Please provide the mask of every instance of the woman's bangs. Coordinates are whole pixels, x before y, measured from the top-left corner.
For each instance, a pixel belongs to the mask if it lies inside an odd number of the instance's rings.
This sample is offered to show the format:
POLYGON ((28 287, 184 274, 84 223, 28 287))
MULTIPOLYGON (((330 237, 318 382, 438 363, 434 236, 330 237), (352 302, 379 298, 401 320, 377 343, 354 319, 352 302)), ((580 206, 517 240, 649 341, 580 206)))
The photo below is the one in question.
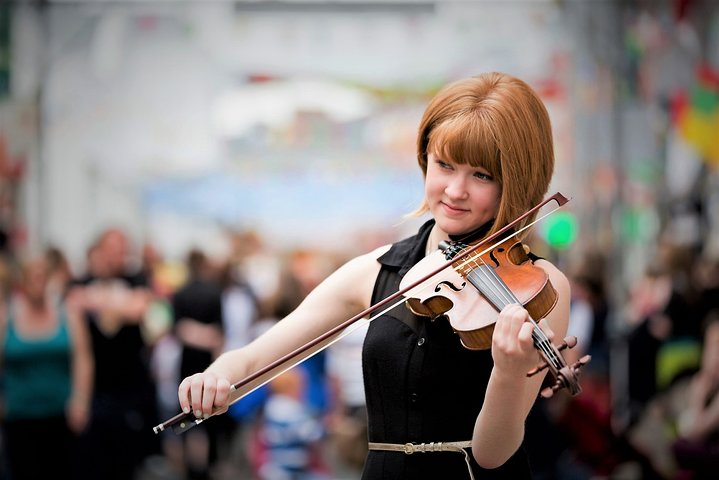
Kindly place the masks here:
POLYGON ((439 156, 460 164, 467 164, 485 169, 493 176, 498 177, 501 171, 500 156, 493 134, 486 125, 475 118, 459 117, 447 121, 434 128, 430 134, 429 143, 429 150, 439 156))

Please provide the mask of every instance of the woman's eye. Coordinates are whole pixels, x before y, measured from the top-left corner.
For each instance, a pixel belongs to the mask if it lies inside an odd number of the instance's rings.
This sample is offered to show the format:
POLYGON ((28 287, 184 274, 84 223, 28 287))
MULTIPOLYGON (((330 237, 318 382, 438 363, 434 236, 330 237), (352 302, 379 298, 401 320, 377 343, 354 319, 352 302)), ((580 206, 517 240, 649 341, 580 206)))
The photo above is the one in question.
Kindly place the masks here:
POLYGON ((482 172, 475 172, 474 176, 479 179, 484 180, 491 181, 493 178, 490 174, 482 172))
POLYGON ((446 162, 441 160, 438 160, 436 161, 439 167, 445 169, 450 169, 451 167, 451 165, 450 164, 446 162))

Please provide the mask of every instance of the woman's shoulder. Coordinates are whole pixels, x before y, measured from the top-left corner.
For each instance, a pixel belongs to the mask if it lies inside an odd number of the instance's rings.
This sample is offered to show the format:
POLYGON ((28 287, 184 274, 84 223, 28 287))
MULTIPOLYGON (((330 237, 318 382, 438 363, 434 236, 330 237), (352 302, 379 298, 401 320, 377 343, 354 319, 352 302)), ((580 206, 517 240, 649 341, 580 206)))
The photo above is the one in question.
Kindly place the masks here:
POLYGON ((361 286, 368 282, 373 281, 379 271, 380 265, 378 261, 379 257, 391 247, 389 245, 385 245, 363 254, 358 255, 349 259, 321 283, 327 286, 338 287, 344 290, 348 289, 355 290, 361 286))
POLYGON ((560 275, 566 277, 564 274, 555 264, 543 257, 538 257, 533 263, 544 270, 549 274, 555 274, 560 275))
POLYGON ((372 275, 376 275, 376 273, 379 269, 379 264, 378 259, 390 249, 391 245, 383 245, 363 254, 361 254, 349 260, 340 268, 338 272, 345 272, 351 276, 371 274, 372 275))
POLYGON ((534 262, 535 265, 543 269, 547 274, 552 285, 561 293, 569 293, 570 285, 568 278, 558 267, 551 262, 543 258, 540 258, 534 262))
POLYGON ((386 244, 376 248, 365 255, 368 261, 376 261, 383 255, 389 251, 393 244, 386 244))

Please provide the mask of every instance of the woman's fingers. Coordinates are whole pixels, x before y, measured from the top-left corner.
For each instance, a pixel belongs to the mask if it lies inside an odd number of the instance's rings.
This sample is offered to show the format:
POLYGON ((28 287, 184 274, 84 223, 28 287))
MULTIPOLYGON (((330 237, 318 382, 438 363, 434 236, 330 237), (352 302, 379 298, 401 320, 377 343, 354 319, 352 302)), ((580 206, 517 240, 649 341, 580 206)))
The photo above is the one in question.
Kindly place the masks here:
POLYGON ((181 407, 184 413, 194 413, 196 418, 206 418, 215 413, 221 413, 227 410, 229 405, 231 386, 228 380, 223 378, 219 378, 211 372, 202 372, 183 379, 178 388, 178 396, 181 407))
POLYGON ((217 381, 217 387, 215 405, 218 409, 218 411, 213 413, 220 413, 226 411, 229 406, 230 400, 230 396, 231 386, 228 380, 222 378, 217 381))
POLYGON ((532 324, 526 321, 529 319, 527 311, 521 305, 515 304, 511 304, 504 308, 501 313, 495 328, 495 334, 499 328, 499 340, 507 347, 511 349, 518 339, 521 344, 525 344, 531 342, 532 324))
POLYGON ((528 348, 533 348, 534 344, 533 338, 534 326, 532 323, 525 320, 519 328, 519 332, 517 337, 524 350, 528 348))
POLYGON ((180 384, 178 388, 178 397, 181 409, 186 415, 192 411, 192 406, 190 400, 190 377, 186 377, 180 384))
MULTIPOLYGON (((206 374, 205 379, 198 388, 198 389, 202 396, 198 398, 199 409, 195 408, 195 416, 199 418, 201 417, 206 418, 210 416, 213 412, 213 407, 215 403, 215 400, 217 389, 216 379, 208 379, 206 374)), ((195 405, 195 392, 193 388, 192 392, 193 396, 193 408, 195 405)), ((194 388, 194 381, 193 386, 194 388)))
POLYGON ((507 306, 501 311, 493 333, 493 356, 496 367, 505 372, 512 372, 511 375, 523 376, 536 364, 537 354, 534 344, 534 330, 536 326, 534 322, 529 321, 529 314, 523 306, 516 304, 507 306))

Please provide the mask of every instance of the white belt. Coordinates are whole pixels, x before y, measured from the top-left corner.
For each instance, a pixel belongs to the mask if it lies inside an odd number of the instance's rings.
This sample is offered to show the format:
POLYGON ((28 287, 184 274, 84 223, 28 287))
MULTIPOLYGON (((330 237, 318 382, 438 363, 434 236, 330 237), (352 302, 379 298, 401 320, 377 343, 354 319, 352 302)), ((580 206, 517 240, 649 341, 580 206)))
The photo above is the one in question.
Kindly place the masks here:
POLYGON ((471 441, 460 441, 456 442, 434 442, 417 444, 413 443, 398 444, 370 442, 368 446, 369 450, 392 451, 402 452, 408 455, 416 453, 443 452, 452 452, 461 453, 464 455, 470 477, 471 480, 475 480, 472 470, 469 456, 466 449, 471 447, 471 441))

